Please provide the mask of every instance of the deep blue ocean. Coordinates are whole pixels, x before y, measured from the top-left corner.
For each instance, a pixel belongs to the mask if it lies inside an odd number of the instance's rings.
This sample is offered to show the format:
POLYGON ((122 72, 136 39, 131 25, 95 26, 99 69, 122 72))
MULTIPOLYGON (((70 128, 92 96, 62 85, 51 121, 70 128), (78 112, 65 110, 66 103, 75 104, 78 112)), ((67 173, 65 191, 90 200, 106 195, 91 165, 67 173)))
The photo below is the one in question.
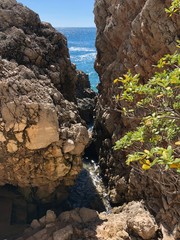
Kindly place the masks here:
POLYGON ((97 91, 96 87, 99 81, 98 76, 94 69, 94 63, 96 55, 95 42, 96 32, 96 28, 57 28, 57 30, 66 36, 68 43, 69 50, 72 63, 76 64, 77 69, 82 71, 89 75, 90 82, 91 84, 91 88, 96 91, 97 91))

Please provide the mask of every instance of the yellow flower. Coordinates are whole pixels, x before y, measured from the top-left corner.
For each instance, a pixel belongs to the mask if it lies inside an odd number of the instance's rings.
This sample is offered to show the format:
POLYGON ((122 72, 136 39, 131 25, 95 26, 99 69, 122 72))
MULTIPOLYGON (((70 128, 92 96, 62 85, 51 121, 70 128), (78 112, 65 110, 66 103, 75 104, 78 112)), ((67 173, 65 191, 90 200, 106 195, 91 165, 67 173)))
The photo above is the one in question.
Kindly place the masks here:
POLYGON ((146 170, 150 169, 151 165, 151 162, 148 160, 147 159, 143 165, 142 164, 142 169, 145 170, 146 170))
POLYGON ((116 79, 112 82, 114 82, 114 84, 120 81, 118 80, 120 79, 116 79))
POLYGON ((171 165, 170 163, 170 168, 172 168, 176 169, 180 168, 180 164, 178 163, 172 163, 171 165))
POLYGON ((150 165, 144 164, 143 163, 142 168, 143 170, 147 170, 150 169, 150 165))
POLYGON ((151 164, 149 160, 146 160, 146 164, 149 165, 151 164))

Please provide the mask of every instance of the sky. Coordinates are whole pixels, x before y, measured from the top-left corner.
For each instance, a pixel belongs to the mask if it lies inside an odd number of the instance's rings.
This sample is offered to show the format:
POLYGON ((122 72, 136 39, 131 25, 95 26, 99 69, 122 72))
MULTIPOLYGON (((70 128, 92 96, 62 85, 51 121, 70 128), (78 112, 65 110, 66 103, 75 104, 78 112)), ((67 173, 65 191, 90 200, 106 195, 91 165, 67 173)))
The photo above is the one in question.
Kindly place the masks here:
POLYGON ((37 13, 38 13, 42 21, 50 22, 54 27, 95 27, 94 22, 93 9, 95 0, 16 0, 19 2, 28 7, 37 13))

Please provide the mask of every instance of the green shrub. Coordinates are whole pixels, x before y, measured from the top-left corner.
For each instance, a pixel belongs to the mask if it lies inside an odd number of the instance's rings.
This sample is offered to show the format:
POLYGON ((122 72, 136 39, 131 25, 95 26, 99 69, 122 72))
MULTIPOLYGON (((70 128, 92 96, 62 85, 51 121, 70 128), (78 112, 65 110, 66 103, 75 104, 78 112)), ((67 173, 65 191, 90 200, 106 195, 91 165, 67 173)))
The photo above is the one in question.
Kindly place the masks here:
POLYGON ((128 153, 126 162, 128 165, 134 162, 139 162, 141 165, 143 170, 147 170, 157 164, 165 165, 165 169, 176 169, 180 174, 180 160, 179 155, 180 151, 179 147, 180 143, 179 135, 180 137, 180 54, 176 52, 172 55, 167 55, 160 59, 157 65, 157 71, 151 79, 145 84, 140 84, 140 76, 138 75, 133 76, 130 71, 122 77, 115 79, 114 84, 119 84, 119 93, 116 97, 116 99, 118 106, 123 118, 126 118, 137 121, 138 125, 134 131, 127 132, 122 138, 115 143, 114 150, 123 150, 128 153))
POLYGON ((178 0, 173 0, 171 6, 170 7, 165 9, 165 11, 169 14, 170 14, 171 17, 174 13, 180 14, 180 1, 178 0))

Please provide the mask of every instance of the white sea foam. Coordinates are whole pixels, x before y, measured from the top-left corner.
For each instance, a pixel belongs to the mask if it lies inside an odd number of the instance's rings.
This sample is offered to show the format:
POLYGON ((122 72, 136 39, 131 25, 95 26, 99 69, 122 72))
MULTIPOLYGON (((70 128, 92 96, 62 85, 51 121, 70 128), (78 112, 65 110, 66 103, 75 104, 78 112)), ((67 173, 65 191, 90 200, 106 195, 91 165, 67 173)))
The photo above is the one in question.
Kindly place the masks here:
POLYGON ((71 47, 68 49, 72 52, 81 52, 79 51, 86 52, 95 52, 95 49, 91 48, 81 47, 71 47))
POLYGON ((95 59, 96 55, 95 51, 94 53, 89 53, 77 56, 73 56, 72 55, 71 60, 77 62, 87 61, 95 59))
POLYGON ((96 55, 95 42, 96 33, 96 29, 94 28, 59 28, 58 30, 63 33, 67 37, 71 61, 75 64, 76 64, 76 68, 83 71, 89 75, 92 88, 96 90, 95 87, 98 84, 99 80, 98 76, 94 69, 94 63, 96 55))

